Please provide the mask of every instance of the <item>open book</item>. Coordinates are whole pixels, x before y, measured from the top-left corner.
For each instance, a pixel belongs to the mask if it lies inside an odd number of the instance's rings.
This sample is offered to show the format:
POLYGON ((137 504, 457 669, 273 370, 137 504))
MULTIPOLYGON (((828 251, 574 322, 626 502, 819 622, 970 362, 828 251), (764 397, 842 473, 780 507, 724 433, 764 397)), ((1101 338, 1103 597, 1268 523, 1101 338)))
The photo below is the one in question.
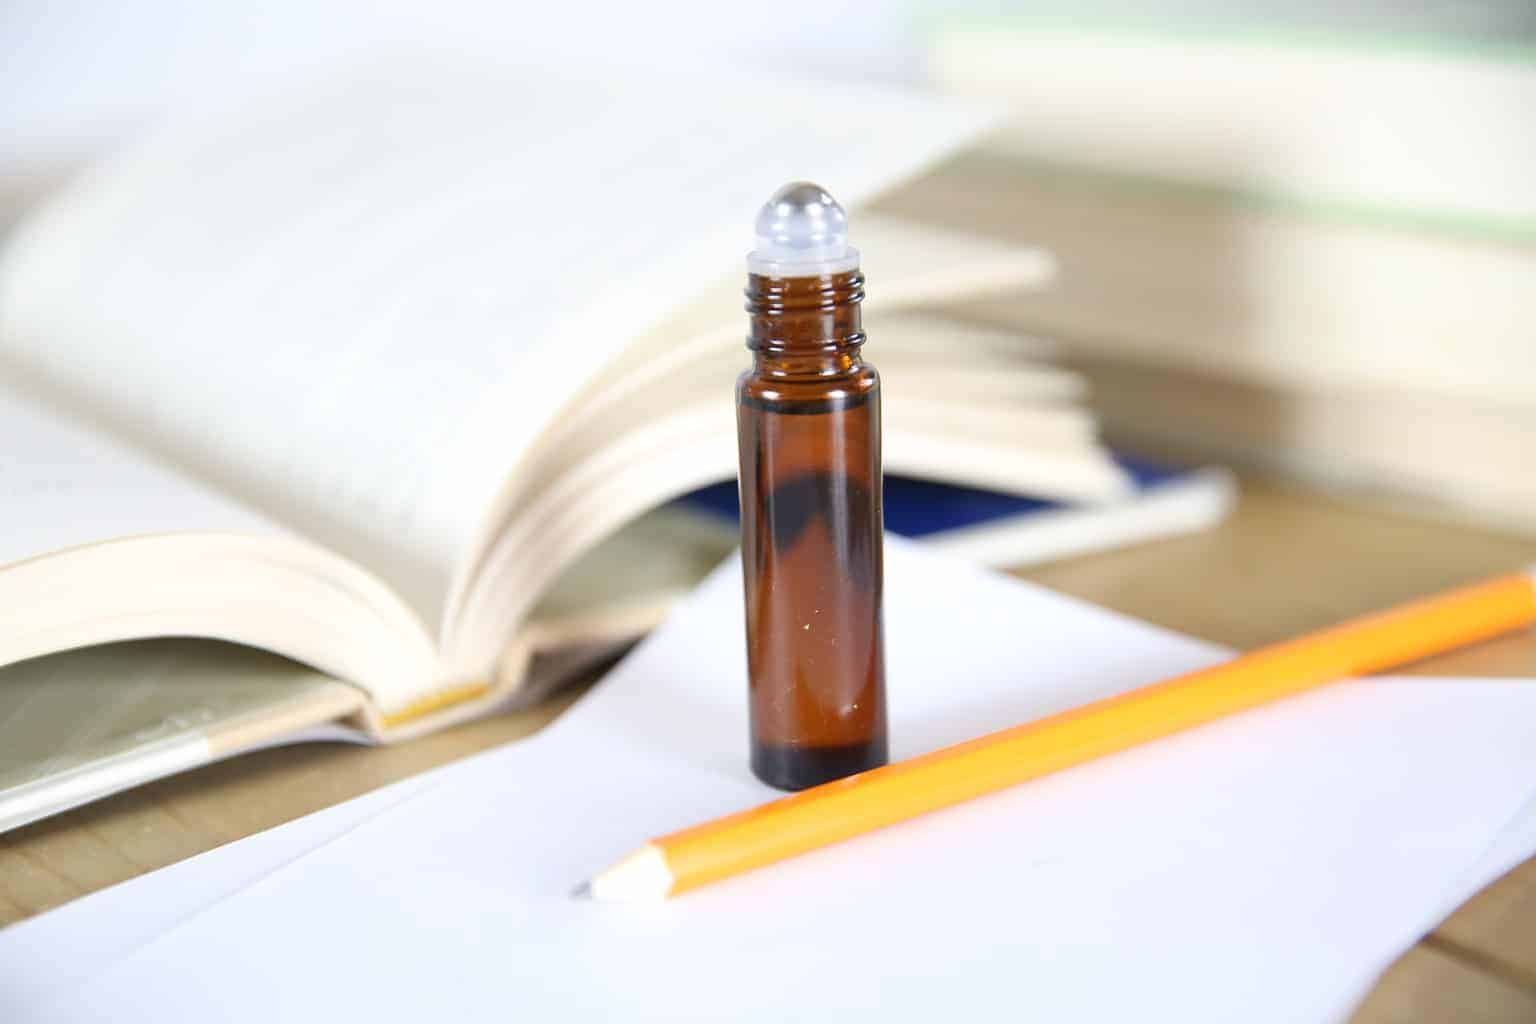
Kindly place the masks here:
MULTIPOLYGON (((812 174, 854 205, 918 172, 981 129, 976 113, 921 98, 761 83, 633 78, 622 91, 560 71, 477 67, 423 59, 355 70, 162 132, 87 173, 15 232, 0 268, 0 665, 106 642, 173 636, 224 639, 294 658, 347 685, 307 684, 299 703, 247 720, 224 749, 274 742, 301 725, 337 718, 376 740, 403 737, 481 712, 524 687, 536 656, 602 648, 654 625, 665 606, 675 547, 626 524, 663 501, 735 475, 732 381, 743 366, 742 258, 753 210, 781 181, 812 174)), ((912 313, 914 306, 1042 285, 1053 269, 1045 252, 855 213, 869 284, 870 357, 887 376, 886 465, 908 475, 1060 500, 1110 499, 1130 483, 1102 449, 1069 375, 1030 366, 1030 351, 1006 336, 912 313)))

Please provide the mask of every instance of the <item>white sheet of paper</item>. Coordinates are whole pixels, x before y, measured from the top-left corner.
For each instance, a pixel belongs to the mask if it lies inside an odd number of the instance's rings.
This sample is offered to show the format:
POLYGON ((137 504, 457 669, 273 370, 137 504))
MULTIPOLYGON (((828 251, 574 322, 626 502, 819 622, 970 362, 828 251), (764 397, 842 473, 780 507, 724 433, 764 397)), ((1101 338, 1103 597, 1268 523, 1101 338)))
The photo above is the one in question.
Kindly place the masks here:
POLYGON ((6 991, 0 1001, 33 1002, 88 979, 189 918, 250 885, 290 861, 338 837, 388 807, 433 782, 436 773, 425 773, 167 867, 97 892, 0 931, 0 972, 6 991))
MULTIPOLYGON (((1452 891, 1481 883, 1468 878, 1536 787, 1536 686, 1511 681, 1383 679, 1341 684, 737 879, 659 906, 610 906, 570 899, 571 887, 647 837, 770 797, 744 770, 739 578, 728 566, 570 715, 539 736, 443 770, 436 784, 198 914, 81 986, 50 998, 14 997, 12 957, 0 956, 0 1006, 6 1019, 265 1020, 277 1015, 368 1015, 382 1020, 525 1015, 534 1018, 790 1019, 834 1014, 881 1021, 1005 1008, 1044 1019, 1115 1019, 1176 1012, 1182 1020, 1317 1020, 1343 1015, 1384 965, 1435 921, 1452 891)), ((901 757, 1211 662, 1220 651, 1043 591, 890 545, 888 606, 893 723, 901 757)))

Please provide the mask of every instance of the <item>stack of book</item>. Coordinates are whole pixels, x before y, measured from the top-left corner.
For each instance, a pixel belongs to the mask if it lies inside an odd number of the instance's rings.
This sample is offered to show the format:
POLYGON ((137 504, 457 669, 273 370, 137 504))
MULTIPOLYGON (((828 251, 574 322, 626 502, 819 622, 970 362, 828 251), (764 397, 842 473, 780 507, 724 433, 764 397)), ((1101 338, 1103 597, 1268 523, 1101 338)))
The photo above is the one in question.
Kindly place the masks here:
POLYGON ((1029 20, 941 23, 931 41, 930 73, 949 92, 1002 101, 1009 120, 981 147, 902 198, 903 208, 942 206, 976 227, 1045 244, 1062 263, 1060 287, 968 308, 971 315, 1056 338, 1066 362, 1090 374, 1107 428, 1191 451, 1296 470, 1314 478, 1410 496, 1417 506, 1464 512, 1495 522, 1536 528, 1536 358, 1530 303, 1536 292, 1536 70, 1527 47, 1444 35, 1415 37, 1396 19, 1388 33, 1365 33, 1358 18, 1346 23, 1223 29, 1029 20))

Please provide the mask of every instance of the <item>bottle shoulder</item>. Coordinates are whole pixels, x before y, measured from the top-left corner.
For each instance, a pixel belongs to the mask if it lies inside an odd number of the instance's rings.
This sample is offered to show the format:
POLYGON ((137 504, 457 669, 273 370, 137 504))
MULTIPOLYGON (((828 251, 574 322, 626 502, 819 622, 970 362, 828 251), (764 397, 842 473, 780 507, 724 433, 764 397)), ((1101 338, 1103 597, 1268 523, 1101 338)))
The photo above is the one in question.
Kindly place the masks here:
POLYGON ((821 377, 782 377, 766 375, 756 368, 748 368, 738 378, 736 392, 738 402, 762 408, 812 407, 817 408, 849 408, 878 399, 881 384, 878 372, 871 364, 862 363, 845 374, 821 377))
POLYGON ((862 365, 851 372, 831 378, 776 378, 748 369, 736 382, 736 404, 746 408, 784 413, 821 413, 869 406, 880 407, 880 375, 872 365, 862 365))

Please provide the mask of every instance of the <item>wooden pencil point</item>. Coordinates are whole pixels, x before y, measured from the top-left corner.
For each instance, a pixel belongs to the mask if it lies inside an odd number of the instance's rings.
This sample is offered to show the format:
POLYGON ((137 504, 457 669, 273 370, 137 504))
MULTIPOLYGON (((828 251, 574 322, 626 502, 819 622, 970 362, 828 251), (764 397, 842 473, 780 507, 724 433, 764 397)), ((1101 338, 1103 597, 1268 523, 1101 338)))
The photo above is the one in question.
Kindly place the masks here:
POLYGON ((673 873, 661 848, 653 843, 647 843, 592 879, 585 888, 592 899, 604 902, 633 902, 664 899, 670 894, 674 881, 673 873))

